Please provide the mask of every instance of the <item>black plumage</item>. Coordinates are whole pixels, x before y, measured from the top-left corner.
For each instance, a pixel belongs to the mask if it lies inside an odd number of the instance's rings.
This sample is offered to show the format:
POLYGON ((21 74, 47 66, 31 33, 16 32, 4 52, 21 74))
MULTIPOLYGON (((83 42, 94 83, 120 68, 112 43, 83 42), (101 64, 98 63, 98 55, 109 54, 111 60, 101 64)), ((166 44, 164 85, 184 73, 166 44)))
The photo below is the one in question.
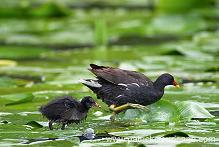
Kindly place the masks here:
POLYGON ((116 107, 129 103, 144 105, 144 106, 147 105, 152 104, 160 100, 164 93, 164 87, 167 85, 173 85, 179 87, 179 86, 174 80, 173 76, 168 73, 165 73, 158 77, 156 81, 154 82, 153 82, 147 77, 143 74, 138 72, 126 70, 119 69, 119 68, 104 66, 99 66, 94 64, 90 64, 91 68, 87 69, 97 76, 97 80, 88 79, 84 80, 82 80, 82 83, 88 87, 96 94, 98 98, 101 98, 103 102, 105 102, 108 106, 115 105, 116 107))
POLYGON ((62 123, 62 128, 60 129, 65 129, 65 125, 68 124, 75 123, 77 124, 81 122, 86 119, 87 115, 88 112, 91 107, 100 107, 91 96, 84 97, 81 101, 79 101, 71 96, 63 96, 58 98, 57 98, 48 103, 47 104, 40 107, 39 110, 42 114, 44 116, 49 120, 49 127, 51 130, 53 129, 52 124, 53 122, 62 123))

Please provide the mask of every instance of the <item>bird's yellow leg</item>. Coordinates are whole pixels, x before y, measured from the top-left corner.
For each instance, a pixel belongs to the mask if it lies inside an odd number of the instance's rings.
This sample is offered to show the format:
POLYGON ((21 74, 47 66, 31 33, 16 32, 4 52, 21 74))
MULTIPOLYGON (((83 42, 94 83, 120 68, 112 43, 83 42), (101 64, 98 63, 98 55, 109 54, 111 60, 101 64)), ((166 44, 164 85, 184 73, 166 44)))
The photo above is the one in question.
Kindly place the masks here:
POLYGON ((128 104, 125 104, 117 107, 116 108, 114 104, 110 105, 109 109, 112 111, 113 111, 113 113, 110 118, 111 120, 115 120, 115 117, 117 113, 116 112, 120 111, 120 112, 125 109, 132 108, 136 108, 142 110, 146 112, 147 112, 151 111, 146 107, 142 105, 138 104, 126 103, 128 104))
POLYGON ((117 107, 116 108, 114 104, 110 105, 109 110, 110 108, 110 110, 115 112, 116 111, 121 111, 128 108, 135 108, 140 109, 146 112, 150 111, 148 108, 142 105, 138 104, 126 103, 128 104, 125 104, 117 107))
POLYGON ((117 107, 116 108, 114 104, 113 104, 108 108, 112 111, 119 111, 125 109, 127 109, 129 107, 128 103, 117 107))

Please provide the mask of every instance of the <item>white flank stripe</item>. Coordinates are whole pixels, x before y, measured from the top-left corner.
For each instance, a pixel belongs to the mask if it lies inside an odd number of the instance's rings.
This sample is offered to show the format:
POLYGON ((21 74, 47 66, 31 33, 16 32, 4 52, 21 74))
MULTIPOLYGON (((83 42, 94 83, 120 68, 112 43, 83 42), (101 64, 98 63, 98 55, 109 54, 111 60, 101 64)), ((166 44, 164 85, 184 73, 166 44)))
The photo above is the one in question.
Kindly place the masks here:
POLYGON ((119 95, 115 98, 118 98, 124 95, 119 95))
POLYGON ((140 85, 136 83, 132 83, 132 84, 137 86, 140 87, 140 85))
POLYGON ((128 85, 127 84, 119 83, 118 85, 127 87, 128 85))

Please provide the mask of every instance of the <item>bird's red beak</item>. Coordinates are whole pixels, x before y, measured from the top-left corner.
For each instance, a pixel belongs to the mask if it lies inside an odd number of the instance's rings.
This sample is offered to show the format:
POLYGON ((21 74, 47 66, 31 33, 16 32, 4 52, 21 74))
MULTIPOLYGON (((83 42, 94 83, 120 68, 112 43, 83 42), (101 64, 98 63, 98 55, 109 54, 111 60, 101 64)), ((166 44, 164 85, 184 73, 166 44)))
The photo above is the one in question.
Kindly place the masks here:
POLYGON ((101 106, 99 104, 95 103, 93 103, 93 107, 97 107, 100 108, 101 106))
POLYGON ((174 86, 180 88, 179 84, 174 81, 173 84, 174 86))

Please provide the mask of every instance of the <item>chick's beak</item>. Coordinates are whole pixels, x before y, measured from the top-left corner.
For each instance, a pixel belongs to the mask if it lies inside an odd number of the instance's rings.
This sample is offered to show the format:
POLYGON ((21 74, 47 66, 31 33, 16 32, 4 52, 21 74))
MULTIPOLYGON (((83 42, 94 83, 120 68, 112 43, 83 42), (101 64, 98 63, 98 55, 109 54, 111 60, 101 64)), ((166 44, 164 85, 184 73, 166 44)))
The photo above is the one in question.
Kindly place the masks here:
POLYGON ((96 107, 101 108, 101 106, 99 104, 95 103, 93 103, 93 107, 96 107))
POLYGON ((175 87, 180 88, 179 84, 174 81, 173 84, 175 87))

